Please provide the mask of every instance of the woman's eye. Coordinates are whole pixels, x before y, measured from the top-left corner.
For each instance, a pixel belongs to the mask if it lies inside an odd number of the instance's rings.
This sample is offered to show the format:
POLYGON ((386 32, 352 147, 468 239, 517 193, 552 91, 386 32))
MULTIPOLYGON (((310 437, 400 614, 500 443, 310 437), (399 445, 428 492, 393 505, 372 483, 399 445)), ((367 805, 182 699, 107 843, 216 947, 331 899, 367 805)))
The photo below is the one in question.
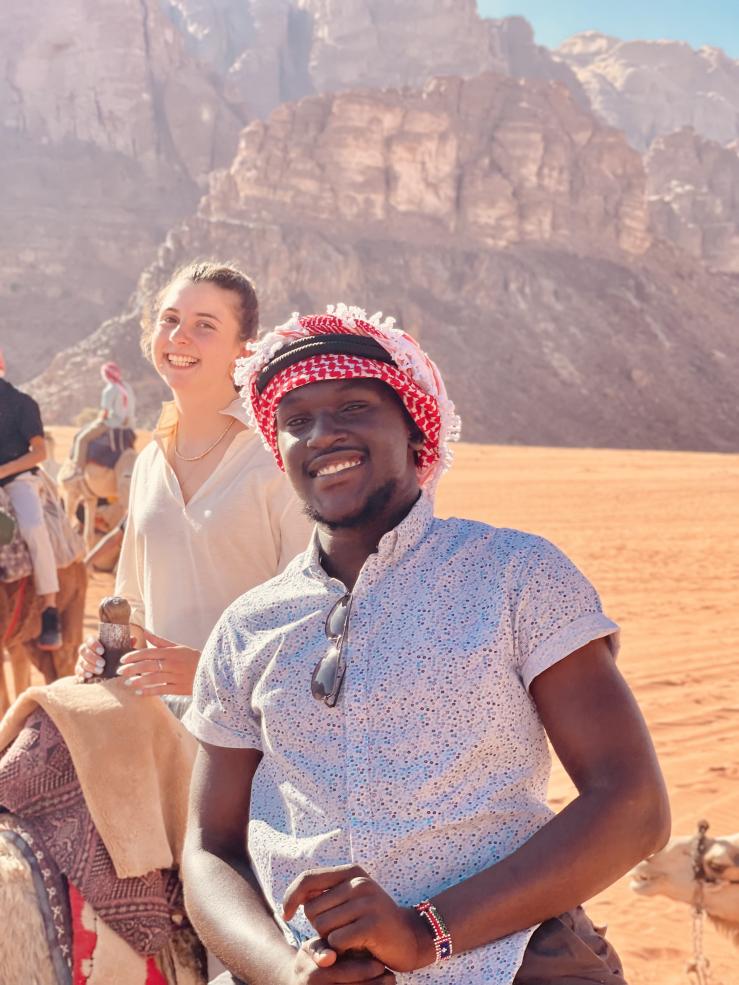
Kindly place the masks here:
POLYGON ((210 323, 206 322, 198 322, 196 327, 198 328, 210 330, 215 330, 215 326, 210 323))

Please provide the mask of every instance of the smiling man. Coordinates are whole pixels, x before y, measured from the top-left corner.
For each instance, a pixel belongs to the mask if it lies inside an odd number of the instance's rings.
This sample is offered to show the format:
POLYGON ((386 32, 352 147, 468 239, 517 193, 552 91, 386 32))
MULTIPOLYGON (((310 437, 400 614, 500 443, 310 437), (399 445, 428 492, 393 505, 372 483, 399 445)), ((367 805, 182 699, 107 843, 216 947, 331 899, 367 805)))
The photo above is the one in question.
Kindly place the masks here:
POLYGON ((241 372, 253 419, 317 525, 312 543, 281 575, 237 600, 225 613, 201 658, 188 726, 201 742, 193 777, 190 821, 183 865, 189 913, 209 949, 242 981, 270 985, 400 981, 415 985, 443 980, 458 985, 624 985, 617 956, 578 906, 665 842, 670 827, 664 786, 644 722, 614 662, 617 626, 604 615, 595 589, 562 553, 541 537, 464 520, 433 517, 433 493, 459 426, 437 369, 411 338, 380 319, 340 305, 323 316, 296 317, 261 341, 241 372), (557 816, 545 804, 550 764, 547 735, 579 792, 557 816))

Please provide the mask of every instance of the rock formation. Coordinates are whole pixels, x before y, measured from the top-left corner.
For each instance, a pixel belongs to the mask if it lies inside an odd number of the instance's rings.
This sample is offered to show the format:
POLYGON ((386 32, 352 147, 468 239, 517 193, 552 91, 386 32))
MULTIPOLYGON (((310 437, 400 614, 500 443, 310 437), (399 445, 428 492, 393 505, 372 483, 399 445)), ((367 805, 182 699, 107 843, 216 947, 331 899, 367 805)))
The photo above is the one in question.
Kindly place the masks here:
POLYGON ((655 139, 645 160, 651 228, 655 236, 672 242, 691 255, 701 259, 711 268, 739 273, 739 149, 737 144, 727 147, 700 137, 687 127, 677 133, 655 139))
POLYGON ((724 144, 739 138, 739 62, 728 57, 718 48, 705 47, 695 50, 686 43, 674 41, 624 41, 592 31, 575 35, 558 48, 555 54, 574 71, 587 94, 594 110, 603 120, 625 132, 634 146, 645 151, 655 138, 689 126, 703 136, 724 144))
POLYGON ((0 44, 4 69, 0 85, 0 211, 4 217, 0 243, 0 303, 3 309, 3 340, 14 379, 22 379, 48 360, 50 336, 61 346, 90 333, 106 314, 116 313, 130 292, 143 265, 150 262, 166 229, 193 209, 209 171, 231 159, 241 122, 184 47, 181 36, 160 10, 158 0, 124 3, 115 0, 73 0, 57 5, 29 0, 22 4, 0 4, 0 44))
MULTIPOLYGON (((143 275, 127 316, 110 322, 70 353, 61 355, 34 387, 53 419, 91 398, 59 381, 85 376, 86 360, 115 356, 130 365, 137 346, 137 311, 177 264, 196 255, 233 257, 256 277, 264 325, 284 320, 292 310, 318 310, 339 299, 396 315, 403 327, 419 335, 446 372, 464 420, 464 436, 469 440, 613 446, 731 449, 736 443, 735 407, 739 393, 732 367, 739 354, 734 322, 739 286, 733 278, 708 274, 695 261, 651 240, 648 230, 643 165, 623 136, 601 125, 562 86, 524 82, 488 74, 477 78, 436 80, 420 92, 383 91, 317 96, 277 110, 268 122, 254 122, 244 130, 233 165, 214 177, 196 215, 171 231, 154 265, 143 275), (715 395, 710 405, 701 397, 706 387, 715 395)), ((153 382, 138 393, 146 411, 162 392, 153 382)))

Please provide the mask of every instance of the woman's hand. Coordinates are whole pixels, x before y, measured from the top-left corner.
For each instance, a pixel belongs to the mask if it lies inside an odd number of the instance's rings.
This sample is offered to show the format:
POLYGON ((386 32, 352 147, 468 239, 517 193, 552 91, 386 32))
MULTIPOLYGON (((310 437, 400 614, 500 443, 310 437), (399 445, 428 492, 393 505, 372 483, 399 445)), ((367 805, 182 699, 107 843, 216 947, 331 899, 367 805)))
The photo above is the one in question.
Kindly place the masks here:
POLYGON ((190 647, 178 644, 144 630, 144 639, 153 646, 133 650, 122 657, 117 673, 136 696, 181 695, 191 696, 200 652, 190 647))
MULTIPOLYGON (((89 636, 79 647, 77 661, 75 665, 75 675, 78 680, 84 682, 92 677, 102 674, 105 665, 104 660, 104 648, 97 637, 89 636)), ((130 645, 135 645, 133 638, 130 645)))

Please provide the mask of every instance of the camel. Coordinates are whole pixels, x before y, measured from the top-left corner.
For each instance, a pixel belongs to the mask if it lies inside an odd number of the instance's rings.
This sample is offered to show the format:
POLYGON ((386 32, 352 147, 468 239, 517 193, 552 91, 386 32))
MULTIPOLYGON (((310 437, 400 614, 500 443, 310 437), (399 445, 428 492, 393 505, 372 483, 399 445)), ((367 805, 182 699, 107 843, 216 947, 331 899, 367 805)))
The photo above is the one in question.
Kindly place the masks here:
MULTIPOLYGON (((82 561, 76 561, 59 571, 60 588, 57 601, 64 643, 60 650, 51 652, 41 650, 34 644, 41 627, 41 604, 35 592, 31 575, 9 583, 0 582, 0 647, 4 646, 9 654, 16 696, 30 685, 30 667, 32 663, 42 675, 48 684, 60 677, 73 673, 77 650, 82 641, 85 597, 87 582, 87 569, 82 561)), ((10 704, 4 673, 0 672, 0 718, 10 704)))
MULTIPOLYGON (((0 981, 5 985, 58 985, 66 976, 60 977, 53 963, 37 896, 38 888, 28 862, 17 848, 0 835, 0 926, 4 927, 0 941, 0 981)), ((137 985, 142 985, 148 979, 146 962, 110 930, 106 930, 89 904, 85 903, 82 915, 84 928, 98 934, 104 933, 105 968, 95 970, 97 950, 93 954, 91 978, 99 985, 109 985, 113 978, 118 985, 132 985, 128 975, 134 975, 137 985), (125 968, 124 978, 121 969, 125 968)), ((156 962, 167 985, 206 985, 202 970, 201 945, 191 931, 179 941, 174 940, 166 946, 156 962)))
POLYGON ((72 463, 67 461, 62 464, 58 476, 58 484, 66 506, 68 519, 74 524, 78 507, 82 503, 84 510, 84 524, 83 535, 87 552, 92 551, 95 543, 95 526, 99 499, 107 499, 111 504, 106 517, 110 529, 116 526, 124 516, 127 510, 131 479, 136 453, 134 449, 130 448, 124 451, 112 469, 93 462, 88 462, 82 475, 75 475, 72 463))
POLYGON ((739 832, 728 836, 713 838, 705 835, 702 869, 704 876, 699 885, 695 875, 694 864, 699 835, 673 837, 661 851, 642 862, 632 870, 630 888, 641 896, 662 896, 691 905, 697 901, 696 889, 702 889, 702 906, 709 919, 739 947, 739 832))

